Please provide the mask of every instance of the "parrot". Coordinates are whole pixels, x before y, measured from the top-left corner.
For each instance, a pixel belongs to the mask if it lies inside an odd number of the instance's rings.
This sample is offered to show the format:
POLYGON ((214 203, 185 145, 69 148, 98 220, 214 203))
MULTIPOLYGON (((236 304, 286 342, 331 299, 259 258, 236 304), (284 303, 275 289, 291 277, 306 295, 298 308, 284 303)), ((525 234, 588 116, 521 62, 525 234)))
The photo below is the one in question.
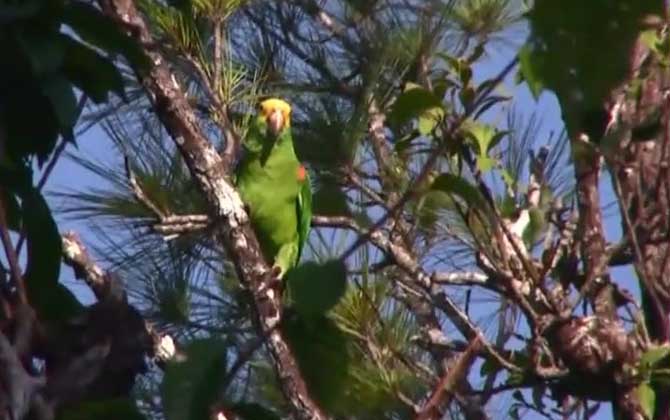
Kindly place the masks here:
POLYGON ((292 268, 297 267, 310 230, 312 213, 312 194, 308 173, 296 156, 291 131, 291 106, 285 100, 271 97, 260 102, 257 115, 252 120, 246 136, 243 141, 243 154, 236 171, 236 186, 243 202, 248 211, 251 223, 266 261, 272 265, 272 273, 279 281, 292 268))

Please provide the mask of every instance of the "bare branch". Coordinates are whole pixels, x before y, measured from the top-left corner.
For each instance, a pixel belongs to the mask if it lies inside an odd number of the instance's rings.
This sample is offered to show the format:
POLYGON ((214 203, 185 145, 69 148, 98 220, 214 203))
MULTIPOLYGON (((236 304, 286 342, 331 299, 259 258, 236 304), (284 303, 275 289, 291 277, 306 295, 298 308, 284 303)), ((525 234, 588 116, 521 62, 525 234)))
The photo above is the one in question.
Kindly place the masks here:
MULTIPOLYGON (((73 268, 76 277, 85 281, 99 301, 118 298, 119 294, 126 295, 114 289, 121 287, 117 280, 111 274, 101 269, 92 258, 78 236, 75 232, 70 231, 62 235, 64 263, 73 268)), ((144 321, 146 333, 152 340, 153 353, 157 356, 159 362, 165 362, 179 354, 174 345, 170 336, 157 333, 148 321, 144 321), (172 343, 172 349, 170 349, 170 343, 172 343)), ((126 300, 123 298, 116 303, 128 305, 126 300)))
POLYGON ((166 214, 154 204, 144 192, 141 187, 130 165, 130 160, 126 157, 124 157, 124 164, 128 181, 134 196, 139 202, 152 212, 162 221, 166 218, 166 214))
POLYGON ((453 360, 450 366, 434 389, 430 398, 423 407, 414 420, 422 420, 441 419, 443 415, 441 407, 448 406, 453 395, 458 387, 459 382, 463 381, 467 375, 481 344, 477 338, 471 342, 466 350, 453 360))

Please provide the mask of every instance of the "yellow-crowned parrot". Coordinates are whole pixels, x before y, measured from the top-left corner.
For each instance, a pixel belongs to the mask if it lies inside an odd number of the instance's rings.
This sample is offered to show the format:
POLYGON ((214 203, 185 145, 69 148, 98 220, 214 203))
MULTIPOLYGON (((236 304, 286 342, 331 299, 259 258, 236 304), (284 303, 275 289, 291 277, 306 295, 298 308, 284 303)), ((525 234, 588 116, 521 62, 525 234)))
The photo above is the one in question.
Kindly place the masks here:
POLYGON ((244 154, 237 169, 236 183, 243 201, 248 208, 252 224, 267 262, 273 265, 273 273, 280 280, 290 268, 297 266, 309 232, 312 213, 312 194, 308 175, 306 169, 299 161, 294 150, 291 128, 291 108, 288 103, 280 99, 273 98, 262 101, 259 106, 258 114, 253 120, 243 143, 244 154))

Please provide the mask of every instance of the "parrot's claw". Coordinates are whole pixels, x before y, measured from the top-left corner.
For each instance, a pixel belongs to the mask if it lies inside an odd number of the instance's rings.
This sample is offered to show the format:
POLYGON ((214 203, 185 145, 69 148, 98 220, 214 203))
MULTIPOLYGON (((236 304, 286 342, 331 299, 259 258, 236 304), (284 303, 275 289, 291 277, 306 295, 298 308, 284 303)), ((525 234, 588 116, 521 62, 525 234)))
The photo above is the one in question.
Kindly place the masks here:
POLYGON ((274 265, 271 270, 271 275, 274 279, 279 280, 281 280, 282 275, 282 271, 281 267, 274 265))

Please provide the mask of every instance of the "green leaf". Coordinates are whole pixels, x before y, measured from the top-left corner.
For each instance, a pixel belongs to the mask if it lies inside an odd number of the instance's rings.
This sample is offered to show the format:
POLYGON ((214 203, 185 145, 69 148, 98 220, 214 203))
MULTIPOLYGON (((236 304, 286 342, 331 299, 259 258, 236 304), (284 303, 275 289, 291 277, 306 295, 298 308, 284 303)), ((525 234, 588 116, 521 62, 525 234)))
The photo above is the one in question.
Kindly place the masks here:
POLYGON ((124 89, 124 81, 117 67, 110 61, 84 45, 68 37, 66 41, 65 59, 63 71, 70 81, 92 99, 95 103, 99 104, 108 100, 108 92, 114 92, 121 98, 125 98, 124 89))
POLYGON ((482 364, 480 370, 480 377, 484 377, 495 374, 502 370, 502 366, 495 359, 491 358, 486 358, 482 364))
POLYGON ((167 366, 161 387, 161 394, 164 412, 167 420, 202 419, 209 418, 211 404, 215 402, 220 395, 222 382, 225 376, 226 356, 227 345, 221 340, 214 338, 193 340, 184 347, 185 361, 172 361, 167 366))
POLYGON ((44 94, 50 101, 55 115, 61 128, 62 135, 69 139, 73 137, 72 130, 76 123, 79 116, 76 97, 71 84, 65 77, 59 75, 49 78, 42 82, 41 88, 44 94))
POLYGON ((503 168, 501 168, 500 173, 506 186, 510 188, 513 188, 515 184, 515 180, 514 178, 507 169, 503 168))
POLYGON ((346 291, 346 266, 341 260, 337 259, 321 263, 310 261, 300 265, 287 273, 287 283, 292 305, 301 315, 308 318, 322 315, 328 311, 337 304, 346 291))
POLYGON ((475 121, 470 120, 462 125, 462 131, 465 135, 472 143, 476 148, 477 155, 482 157, 487 156, 491 149, 497 145, 508 132, 506 131, 498 131, 493 126, 475 121))
POLYGON ((445 113, 443 107, 435 107, 425 111, 419 116, 418 121, 418 129, 419 133, 423 135, 427 135, 431 133, 436 126, 441 122, 444 117, 445 113))
POLYGON ((422 196, 419 200, 417 206, 418 219, 419 225, 422 229, 428 230, 432 229, 439 218, 441 210, 453 210, 455 207, 454 202, 451 196, 442 191, 431 190, 422 195, 422 196))
POLYGON ((460 81, 463 87, 467 86, 471 80, 473 75, 472 69, 470 65, 471 61, 460 59, 444 53, 439 53, 438 56, 444 60, 448 64, 452 71, 456 74, 460 81))
POLYGON ((641 357, 639 363, 639 368, 644 377, 650 372, 651 368, 652 369, 660 363, 663 359, 667 359, 670 354, 670 346, 659 346, 657 347, 653 347, 646 351, 641 357))
POLYGON ((148 60, 139 46, 136 42, 122 31, 120 26, 105 15, 98 9, 89 4, 81 2, 70 2, 65 5, 63 16, 63 22, 68 25, 85 41, 110 53, 122 54, 131 64, 137 70, 144 70, 149 64, 148 60))
POLYGON ((445 112, 441 100, 431 92, 415 85, 410 85, 397 99, 393 105, 389 117, 389 122, 395 127, 401 127, 416 118, 422 118, 424 122, 420 124, 419 130, 427 130, 426 134, 432 130, 435 126, 443 117, 445 112))
POLYGON ((30 292, 32 297, 31 301, 33 305, 38 311, 42 319, 55 322, 63 322, 70 321, 75 318, 82 315, 85 309, 84 305, 78 300, 74 293, 61 283, 57 283, 55 287, 45 288, 37 292, 30 292))
POLYGON ((537 100, 544 89, 544 84, 540 75, 542 71, 541 66, 542 65, 538 58, 532 56, 532 50, 529 45, 525 45, 520 50, 518 54, 520 67, 520 74, 527 85, 534 98, 537 100))
POLYGON ((412 146, 412 142, 420 137, 421 133, 417 131, 413 131, 396 140, 394 144, 394 148, 396 152, 401 153, 408 149, 412 146))
POLYGON ((636 389, 636 393, 638 397, 641 406, 647 418, 651 419, 655 418, 654 414, 656 397, 654 389, 646 382, 642 382, 636 389))
POLYGON ((465 201, 469 206, 473 206, 482 209, 488 208, 488 205, 477 188, 473 185, 463 178, 449 173, 445 173, 438 176, 432 184, 431 189, 435 190, 439 190, 447 193, 456 195, 465 201))
POLYGON ((486 173, 495 168, 498 162, 497 159, 492 158, 485 156, 478 156, 476 159, 476 165, 479 170, 483 173, 486 173))
POLYGON ((119 398, 106 400, 88 401, 73 405, 69 405, 57 416, 57 420, 88 420, 92 419, 101 420, 115 420, 119 419, 138 420, 144 420, 145 416, 140 413, 134 401, 129 398, 119 398))
POLYGON ((21 171, 0 171, 0 182, 20 198, 21 202, 21 215, 23 222, 23 229, 26 235, 27 243, 27 259, 25 273, 23 277, 29 301, 43 320, 50 321, 63 321, 81 313, 83 307, 73 294, 63 285, 58 282, 60 272, 62 253, 62 241, 57 227, 50 210, 43 196, 36 188, 31 185, 31 175, 29 169, 25 168, 21 171))
POLYGON ((47 75, 55 73, 60 69, 63 63, 64 53, 65 49, 60 34, 56 33, 45 32, 42 28, 31 28, 31 30, 21 32, 17 34, 16 38, 22 50, 28 58, 34 75, 38 78, 47 75))
POLYGON ((15 195, 9 191, 5 188, 0 188, 0 197, 2 197, 3 208, 7 222, 8 228, 17 232, 21 230, 21 213, 20 206, 15 195))
POLYGON ((312 210, 314 214, 327 215, 325 216, 349 215, 351 214, 348 203, 347 196, 339 186, 330 180, 323 180, 320 184, 315 192, 312 200, 313 204, 312 210))
POLYGON ((29 85, 8 86, 3 94, 7 103, 11 103, 12 107, 6 107, 2 116, 8 138, 7 153, 13 160, 18 162, 31 155, 37 155, 40 165, 47 159, 54 147, 59 135, 60 128, 51 103, 44 95, 40 88, 39 83, 35 82, 29 85), (35 117, 39 115, 39 124, 35 123, 35 117))
POLYGON ((351 360, 348 350, 348 341, 345 335, 330 318, 323 316, 315 318, 303 318, 297 313, 287 310, 281 325, 282 333, 287 340, 311 395, 326 411, 332 411, 338 408, 348 388, 348 373, 351 360))
POLYGON ((27 265, 25 277, 29 294, 39 293, 42 288, 54 287, 58 282, 60 270, 62 250, 62 242, 59 232, 48 205, 39 191, 32 187, 27 191, 21 194, 24 229, 27 240, 27 265))

